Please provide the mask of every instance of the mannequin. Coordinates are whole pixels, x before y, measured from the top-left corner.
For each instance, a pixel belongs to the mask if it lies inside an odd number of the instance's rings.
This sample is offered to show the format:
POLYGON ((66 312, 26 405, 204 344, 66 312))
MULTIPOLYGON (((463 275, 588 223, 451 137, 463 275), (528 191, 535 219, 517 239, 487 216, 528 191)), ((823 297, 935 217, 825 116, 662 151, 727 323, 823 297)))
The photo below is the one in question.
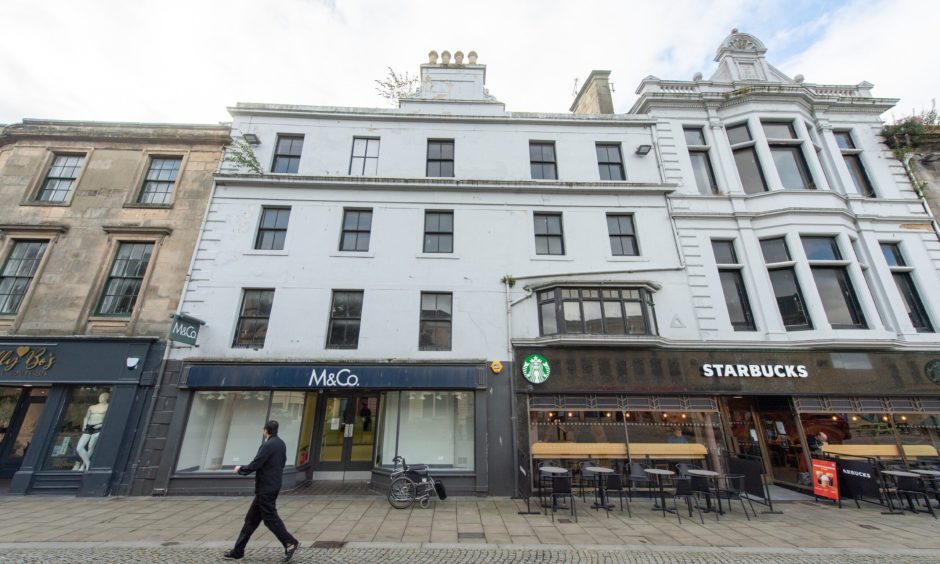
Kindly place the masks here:
POLYGON ((110 394, 106 392, 99 395, 99 403, 89 407, 83 422, 83 429, 82 434, 76 446, 76 451, 82 461, 81 465, 76 470, 84 471, 90 466, 90 459, 95 449, 102 426, 109 406, 109 402, 110 394))

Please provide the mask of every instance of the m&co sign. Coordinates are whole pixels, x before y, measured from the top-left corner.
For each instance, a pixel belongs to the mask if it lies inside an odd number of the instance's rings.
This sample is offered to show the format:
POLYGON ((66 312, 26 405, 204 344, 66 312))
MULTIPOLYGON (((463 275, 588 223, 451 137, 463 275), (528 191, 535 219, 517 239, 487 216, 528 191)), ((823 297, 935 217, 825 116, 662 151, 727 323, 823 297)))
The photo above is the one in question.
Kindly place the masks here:
POLYGON ((26 374, 26 372, 38 371, 45 375, 55 362, 56 357, 44 347, 34 348, 24 345, 9 349, 0 349, 0 375, 26 374))

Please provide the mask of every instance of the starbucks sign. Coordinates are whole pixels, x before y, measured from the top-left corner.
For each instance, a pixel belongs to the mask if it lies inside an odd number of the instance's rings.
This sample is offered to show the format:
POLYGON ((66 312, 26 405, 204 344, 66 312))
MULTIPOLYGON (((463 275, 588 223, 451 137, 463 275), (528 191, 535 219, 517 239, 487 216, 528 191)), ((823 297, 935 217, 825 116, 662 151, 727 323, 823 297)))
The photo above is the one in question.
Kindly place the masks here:
POLYGON ((549 378, 551 370, 548 360, 544 357, 536 353, 525 358, 522 367, 523 376, 528 381, 535 384, 541 384, 549 378))

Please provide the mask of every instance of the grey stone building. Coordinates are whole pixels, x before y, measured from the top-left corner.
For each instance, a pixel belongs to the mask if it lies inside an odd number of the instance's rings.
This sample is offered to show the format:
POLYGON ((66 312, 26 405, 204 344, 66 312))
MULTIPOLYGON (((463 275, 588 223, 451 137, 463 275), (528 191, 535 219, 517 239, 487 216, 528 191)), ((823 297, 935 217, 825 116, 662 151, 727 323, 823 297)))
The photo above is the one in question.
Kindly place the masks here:
POLYGON ((0 477, 12 494, 45 493, 91 495, 122 493, 132 474, 139 434, 152 408, 152 394, 163 361, 171 313, 175 312, 223 148, 230 141, 228 126, 26 120, 0 128, 0 419, 0 477))

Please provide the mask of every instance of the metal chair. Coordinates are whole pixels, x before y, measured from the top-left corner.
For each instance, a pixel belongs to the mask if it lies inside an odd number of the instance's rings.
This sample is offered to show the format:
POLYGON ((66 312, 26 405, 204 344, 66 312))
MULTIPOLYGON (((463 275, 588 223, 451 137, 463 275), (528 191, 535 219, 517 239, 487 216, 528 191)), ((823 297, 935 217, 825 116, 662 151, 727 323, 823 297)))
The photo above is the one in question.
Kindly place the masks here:
POLYGON ((677 463, 676 466, 677 474, 681 477, 688 476, 688 469, 701 469, 699 466, 691 463, 677 463))
POLYGON ((629 496, 632 500, 632 493, 635 484, 645 484, 650 499, 652 499, 652 489, 653 483, 650 477, 645 472, 647 465, 640 462, 633 462, 629 464, 630 473, 627 477, 627 481, 629 486, 629 496))
MULTIPOLYGON (((692 492, 697 496, 701 494, 706 496, 706 500, 710 507, 712 497, 716 497, 716 502, 720 494, 718 490, 712 486, 711 481, 705 477, 692 475, 694 476, 688 476, 692 492)), ((717 522, 719 519, 720 512, 719 508, 714 508, 714 512, 717 522)))
POLYGON ((729 513, 732 509, 731 498, 737 498, 740 502, 748 520, 751 520, 744 502, 746 499, 756 519, 757 515, 752 502, 746 491, 745 484, 745 476, 738 474, 723 476, 724 486, 719 488, 717 492, 719 496, 724 496, 728 501, 728 507, 729 513))
POLYGON ((586 484, 590 487, 595 484, 595 473, 585 470, 585 467, 593 466, 597 467, 600 463, 596 460, 586 460, 578 463, 579 472, 578 485, 580 495, 583 502, 585 499, 584 489, 586 484))
MULTIPOLYGON (((624 505, 624 494, 629 492, 625 489, 622 476, 618 473, 606 474, 606 491, 609 500, 612 493, 616 493, 620 501, 620 510, 623 511, 624 505)), ((628 517, 632 517, 632 513, 630 507, 629 497, 628 496, 626 505, 628 514, 628 517)))
POLYGON ((699 515, 701 523, 704 525, 704 521, 696 492, 693 491, 690 477, 675 477, 675 491, 673 498, 674 509, 680 525, 681 523, 681 517, 677 502, 678 498, 683 498, 686 503, 690 519, 692 516, 692 501, 695 500, 695 506, 699 515))
POLYGON ((537 463, 538 470, 538 474, 537 478, 539 491, 540 503, 545 503, 545 498, 543 494, 544 490, 551 486, 551 480, 554 475, 540 470, 544 466, 551 466, 560 467, 560 462, 556 460, 544 460, 537 463))
MULTIPOLYGON (((570 511, 576 523, 577 521, 577 515, 575 503, 575 497, 572 492, 572 485, 570 476, 553 476, 552 481, 552 490, 550 494, 552 517, 552 522, 554 522, 554 515, 557 509, 557 504, 559 499, 567 499, 570 506, 570 511)), ((547 513, 548 507, 543 510, 547 513)))
POLYGON ((921 477, 897 476, 895 493, 900 503, 902 493, 908 501, 908 505, 912 512, 917 513, 913 500, 923 498, 929 513, 936 519, 938 518, 934 510, 930 500, 930 494, 935 492, 928 489, 921 477))

